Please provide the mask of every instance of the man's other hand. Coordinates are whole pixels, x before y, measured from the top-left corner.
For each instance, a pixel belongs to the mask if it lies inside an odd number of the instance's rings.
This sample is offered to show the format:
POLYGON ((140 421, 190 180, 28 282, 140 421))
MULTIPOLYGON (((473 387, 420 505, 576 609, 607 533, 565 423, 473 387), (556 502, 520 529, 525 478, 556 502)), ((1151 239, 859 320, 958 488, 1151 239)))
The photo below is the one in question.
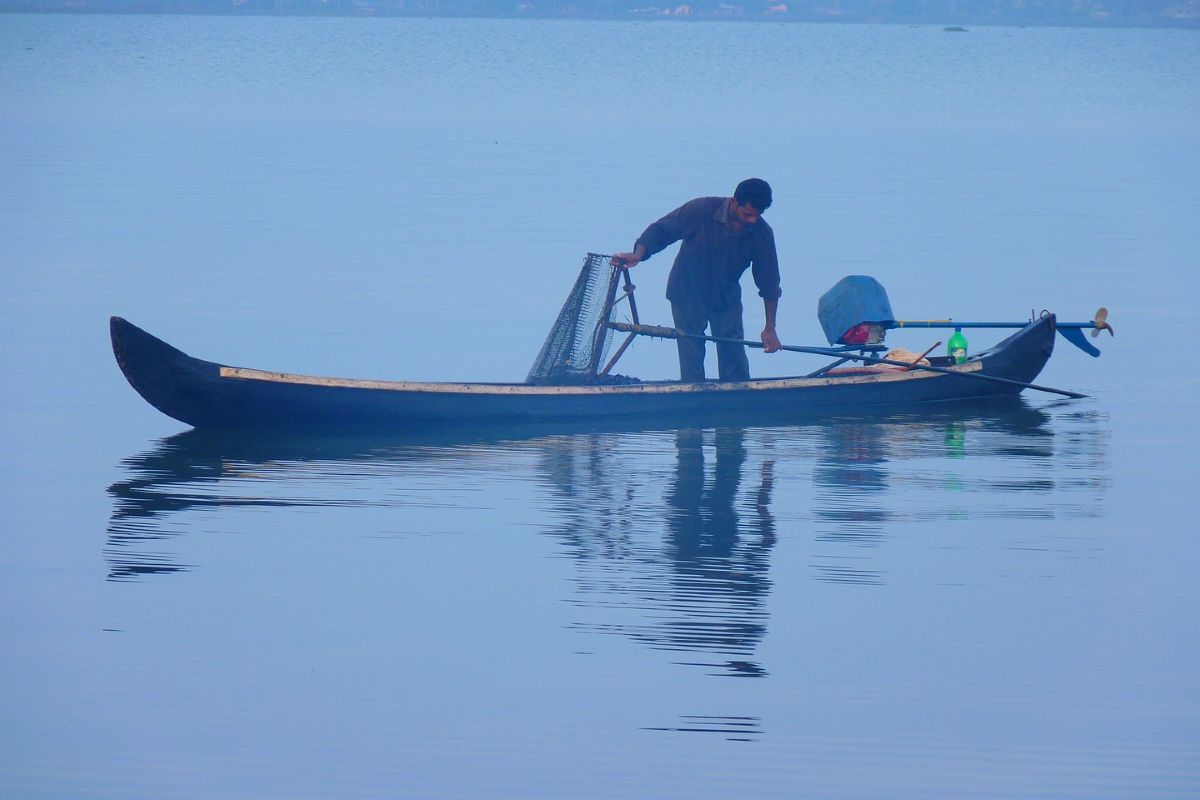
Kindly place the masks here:
POLYGON ((764 352, 771 353, 781 350, 782 345, 773 327, 768 327, 763 330, 760 337, 764 348, 764 352))
POLYGON ((615 267, 628 269, 637 265, 641 259, 636 253, 618 253, 613 255, 610 260, 610 264, 615 267))

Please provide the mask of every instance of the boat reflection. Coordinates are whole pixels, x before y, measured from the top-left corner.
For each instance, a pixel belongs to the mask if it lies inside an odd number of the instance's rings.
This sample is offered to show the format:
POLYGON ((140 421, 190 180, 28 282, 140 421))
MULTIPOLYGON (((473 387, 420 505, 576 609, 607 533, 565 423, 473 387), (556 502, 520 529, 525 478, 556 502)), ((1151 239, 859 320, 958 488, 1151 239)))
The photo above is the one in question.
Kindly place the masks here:
POLYGON ((476 430, 392 440, 334 437, 291 437, 189 432, 173 436, 121 464, 126 477, 108 489, 115 501, 104 552, 112 581, 138 580, 194 568, 177 557, 178 536, 237 517, 238 509, 377 506, 395 508, 440 506, 453 516, 457 496, 444 487, 472 479, 484 492, 499 481, 518 481, 560 554, 570 560, 574 627, 587 635, 616 635, 723 676, 756 677, 768 674, 757 653, 768 630, 772 556, 790 542, 818 582, 854 585, 884 584, 888 572, 879 548, 898 534, 955 521, 1047 519, 1095 515, 1107 481, 1107 425, 1102 417, 1067 406, 1035 408, 1018 401, 897 416, 837 419, 785 427, 586 431, 567 434, 530 430, 476 430))
POLYGON ((1019 402, 996 414, 962 415, 952 412, 821 426, 817 442, 813 472, 814 577, 821 581, 857 584, 883 584, 884 572, 870 566, 870 551, 880 546, 900 524, 944 525, 950 522, 1001 519, 1008 521, 1095 517, 1101 513, 1100 496, 1108 484, 1106 427, 1104 417, 1091 412, 1040 410, 1019 402))

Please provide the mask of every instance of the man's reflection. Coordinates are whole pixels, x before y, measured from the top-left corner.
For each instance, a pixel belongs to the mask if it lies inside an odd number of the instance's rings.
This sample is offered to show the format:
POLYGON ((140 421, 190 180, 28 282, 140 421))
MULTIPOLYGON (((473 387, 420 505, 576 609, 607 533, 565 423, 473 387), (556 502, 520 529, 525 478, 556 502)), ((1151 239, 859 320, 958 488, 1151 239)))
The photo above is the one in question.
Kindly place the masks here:
POLYGON ((769 555, 775 541, 774 522, 769 511, 774 465, 769 453, 750 471, 744 429, 723 428, 714 430, 682 429, 669 434, 674 440, 674 468, 664 495, 655 496, 655 482, 637 477, 646 465, 622 451, 621 440, 606 436, 561 438, 544 454, 543 469, 559 499, 554 514, 565 522, 555 529, 578 564, 577 585, 586 605, 613 610, 601 623, 578 625, 593 632, 618 633, 657 649, 709 654, 702 664, 730 676, 758 676, 766 673, 752 657, 766 630, 765 600, 770 590, 769 555), (750 491, 743 492, 743 475, 752 471, 758 476, 750 491))
POLYGON ((718 428, 713 433, 713 462, 711 472, 706 469, 704 430, 684 429, 675 434, 676 458, 675 477, 668 491, 667 537, 671 570, 671 590, 667 600, 674 617, 664 628, 663 641, 669 646, 735 656, 722 666, 730 674, 749 676, 763 674, 763 670, 749 658, 765 634, 765 601, 770 589, 769 554, 775 542, 774 522, 769 511, 773 461, 764 460, 755 493, 739 505, 738 494, 747 455, 743 428, 718 428))

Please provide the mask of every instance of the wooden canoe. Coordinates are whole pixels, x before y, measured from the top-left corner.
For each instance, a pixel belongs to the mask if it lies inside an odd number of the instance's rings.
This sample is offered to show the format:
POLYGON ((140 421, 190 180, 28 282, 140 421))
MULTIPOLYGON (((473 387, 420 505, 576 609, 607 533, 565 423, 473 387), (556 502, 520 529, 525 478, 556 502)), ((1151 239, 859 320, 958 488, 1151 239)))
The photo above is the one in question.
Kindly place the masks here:
POLYGON ((779 424, 825 414, 848 415, 923 404, 1017 395, 1022 386, 978 378, 978 374, 1019 382, 1033 381, 1053 353, 1055 317, 1047 314, 954 369, 955 374, 896 370, 803 377, 768 378, 739 382, 703 382, 654 381, 619 385, 545 386, 516 383, 468 383, 389 381, 318 377, 234 367, 193 358, 118 316, 110 320, 112 345, 117 362, 130 384, 146 401, 165 414, 197 428, 341 428, 400 433, 431 427, 518 423, 587 424, 609 422, 648 424, 779 424))

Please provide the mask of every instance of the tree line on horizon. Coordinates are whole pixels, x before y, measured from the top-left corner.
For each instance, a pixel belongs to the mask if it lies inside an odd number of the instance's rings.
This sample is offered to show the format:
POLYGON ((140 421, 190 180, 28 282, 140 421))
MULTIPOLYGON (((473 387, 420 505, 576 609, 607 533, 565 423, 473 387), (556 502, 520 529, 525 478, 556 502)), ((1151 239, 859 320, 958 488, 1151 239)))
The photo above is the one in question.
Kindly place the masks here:
POLYGON ((1173 27, 1200 27, 1200 0, 0 0, 0 12, 288 15, 433 16, 600 18, 729 18, 804 21, 955 24, 1168 26, 1173 27))

